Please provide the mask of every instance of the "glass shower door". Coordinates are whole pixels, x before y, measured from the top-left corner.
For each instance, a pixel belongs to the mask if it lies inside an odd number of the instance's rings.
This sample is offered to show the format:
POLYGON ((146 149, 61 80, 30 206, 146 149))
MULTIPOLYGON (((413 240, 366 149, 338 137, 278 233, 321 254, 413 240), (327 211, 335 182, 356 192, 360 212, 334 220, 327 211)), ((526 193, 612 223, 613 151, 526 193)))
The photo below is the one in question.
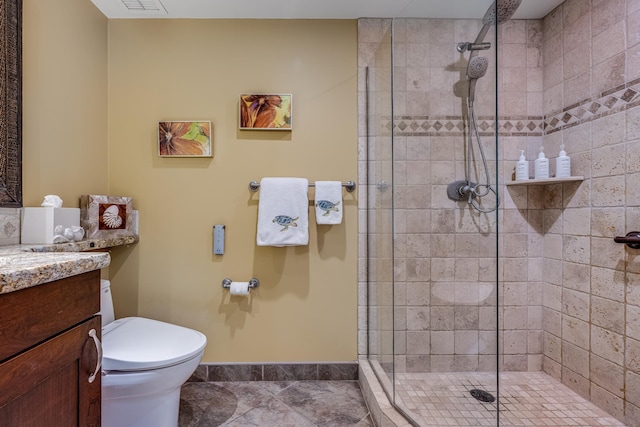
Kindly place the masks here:
POLYGON ((367 225, 366 236, 367 240, 368 332, 368 352, 371 365, 391 398, 393 393, 392 389, 394 342, 394 274, 393 197, 392 184, 393 180, 392 131, 392 38, 391 20, 371 20, 367 23, 375 29, 368 28, 370 33, 380 33, 380 42, 373 44, 376 48, 372 55, 370 66, 365 69, 367 134, 365 147, 367 160, 365 164, 367 179, 367 225))
MULTIPOLYGON (((368 351, 371 364, 391 401, 416 425, 498 425, 498 221, 499 217, 497 175, 502 166, 498 161, 497 136, 496 68, 497 54, 495 26, 479 15, 477 19, 405 18, 367 21, 368 25, 379 25, 380 42, 375 45, 366 73, 366 127, 367 221, 368 351), (457 197, 451 195, 452 182, 461 187, 457 197)), ((492 4, 487 0, 483 14, 492 4)))
POLYGON ((486 31, 482 52, 457 51, 456 44, 475 40, 485 25, 480 19, 395 18, 393 24, 393 168, 394 370, 394 400, 396 405, 419 425, 497 425, 498 257, 497 163, 496 114, 496 60, 495 31, 486 31), (454 201, 451 197, 451 183, 470 185, 475 193, 463 194, 454 201), (469 74, 479 62, 483 68, 470 79, 469 74), (468 102, 470 95, 475 99, 471 109, 468 102))

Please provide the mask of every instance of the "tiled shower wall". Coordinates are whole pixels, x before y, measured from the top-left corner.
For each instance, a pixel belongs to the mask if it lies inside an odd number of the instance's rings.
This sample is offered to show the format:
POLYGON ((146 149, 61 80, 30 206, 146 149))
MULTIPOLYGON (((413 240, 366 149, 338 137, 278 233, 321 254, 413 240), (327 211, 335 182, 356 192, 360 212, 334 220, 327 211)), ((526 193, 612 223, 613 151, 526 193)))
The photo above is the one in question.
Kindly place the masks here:
MULTIPOLYGON (((372 83, 374 96, 370 96, 369 151, 365 151, 366 127, 361 125, 361 153, 369 156, 369 259, 371 308, 369 319, 373 333, 368 336, 375 349, 387 349, 392 333, 395 340, 396 370, 411 372, 490 371, 496 367, 496 327, 498 314, 505 325, 500 336, 504 354, 499 361, 509 370, 542 369, 542 284, 540 274, 530 283, 528 271, 538 272, 542 265, 542 238, 529 237, 529 226, 508 195, 500 194, 501 252, 507 254, 500 272, 501 304, 497 309, 496 213, 479 214, 463 203, 455 203, 447 198, 447 184, 464 178, 464 123, 462 119, 467 90, 466 71, 468 54, 461 54, 455 49, 457 42, 474 40, 481 26, 480 20, 397 19, 394 23, 394 118, 393 187, 383 191, 378 183, 391 180, 391 116, 376 104, 381 74, 389 73, 380 63, 379 53, 387 48, 381 41, 391 26, 390 20, 361 19, 359 23, 360 67, 370 66, 377 73, 372 83), (393 254, 388 235, 393 219, 395 228, 393 254), (387 211, 392 191, 394 200, 393 218, 387 211), (538 252, 527 253, 530 238, 538 252), (395 318, 390 312, 392 294, 395 299, 395 318), (391 274, 395 282, 391 290, 391 274)), ((495 68, 491 67, 478 83, 475 106, 493 180, 498 167, 501 184, 506 173, 503 159, 528 145, 539 146, 542 138, 542 114, 541 21, 513 21, 500 28, 509 44, 501 44, 499 51, 508 66, 500 76, 501 107, 511 112, 499 122, 500 135, 506 140, 504 152, 495 153, 495 68)), ((496 55, 496 48, 482 55, 496 55)), ((489 34, 486 41, 495 40, 494 34, 489 34)))
MULTIPOLYGON (((544 186, 500 186, 500 311, 502 368, 508 370, 544 370, 633 427, 640 423, 640 252, 612 242, 614 237, 640 228, 640 0, 568 0, 541 21, 510 21, 499 27, 499 112, 500 152, 487 155, 496 160, 501 185, 510 179, 521 148, 532 161, 541 144, 551 161, 551 174, 561 142, 572 159, 572 174, 586 177, 583 182, 544 186)), ((394 185, 396 204, 395 281, 397 370, 401 371, 482 370, 491 362, 492 297, 482 299, 479 293, 491 284, 492 258, 495 230, 489 216, 475 215, 443 197, 445 183, 462 177, 460 124, 463 64, 454 44, 474 38, 480 24, 470 21, 396 20, 395 93, 394 185), (470 294, 480 305, 446 304, 470 294)), ((373 35, 386 21, 364 19, 359 22, 361 70, 371 58, 373 35)), ((492 126, 493 100, 488 98, 492 69, 478 82, 477 108, 486 126, 492 126)), ((366 309, 361 309, 361 337, 366 336, 366 309)), ((382 262, 374 267, 372 277, 391 268, 382 262)), ((365 125, 361 123, 361 156, 365 151, 365 125)), ((374 153, 368 164, 378 162, 374 153)), ((364 293, 360 304, 367 305, 364 293)), ((369 180, 380 178, 370 173, 369 180)))
MULTIPOLYGON (((545 131, 544 144, 554 152, 562 142, 572 158, 572 173, 585 176, 584 183, 545 187, 544 192, 543 228, 544 232, 544 370, 629 425, 640 426, 640 252, 612 242, 614 237, 640 228, 640 0, 568 0, 544 19, 543 46, 545 131)), ((519 209, 530 210, 524 203, 518 203, 519 209)))
MULTIPOLYGON (((501 187, 504 191, 500 210, 501 218, 499 237, 501 243, 499 261, 501 268, 499 274, 499 286, 501 311, 500 326, 500 351, 504 358, 501 369, 509 371, 540 370, 542 366, 542 301, 544 284, 543 263, 544 256, 543 187, 501 187), (529 209, 523 210, 519 205, 524 198, 529 209)), ((542 142, 543 130, 543 62, 542 47, 543 33, 542 22, 538 20, 510 20, 498 27, 499 34, 498 81, 499 149, 498 158, 503 159, 502 168, 499 172, 500 184, 513 180, 515 163, 511 159, 518 159, 521 150, 525 151, 527 158, 533 160, 542 142)))

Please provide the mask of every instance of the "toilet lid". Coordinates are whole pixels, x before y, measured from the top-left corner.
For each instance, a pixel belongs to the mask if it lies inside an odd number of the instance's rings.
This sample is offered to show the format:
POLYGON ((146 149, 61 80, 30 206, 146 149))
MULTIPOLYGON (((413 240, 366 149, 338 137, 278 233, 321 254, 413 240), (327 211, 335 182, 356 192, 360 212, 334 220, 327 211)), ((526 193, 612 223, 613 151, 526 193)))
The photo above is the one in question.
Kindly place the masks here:
POLYGON ((206 338, 202 333, 188 328, 150 319, 135 317, 129 317, 116 320, 103 328, 102 344, 103 352, 102 369, 106 371, 114 370, 119 371, 134 371, 154 369, 171 366, 190 359, 202 351, 206 344, 206 338))

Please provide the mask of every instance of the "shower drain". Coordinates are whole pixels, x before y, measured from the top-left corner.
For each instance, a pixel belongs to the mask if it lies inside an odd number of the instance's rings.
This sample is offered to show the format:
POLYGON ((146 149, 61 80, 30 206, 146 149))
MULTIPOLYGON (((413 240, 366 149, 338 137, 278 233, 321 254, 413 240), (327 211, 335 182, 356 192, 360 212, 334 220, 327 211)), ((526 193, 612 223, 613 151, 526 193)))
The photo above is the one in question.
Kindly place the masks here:
POLYGON ((471 396, 480 401, 490 403, 495 401, 495 397, 490 393, 486 391, 478 389, 471 389, 470 392, 471 396))

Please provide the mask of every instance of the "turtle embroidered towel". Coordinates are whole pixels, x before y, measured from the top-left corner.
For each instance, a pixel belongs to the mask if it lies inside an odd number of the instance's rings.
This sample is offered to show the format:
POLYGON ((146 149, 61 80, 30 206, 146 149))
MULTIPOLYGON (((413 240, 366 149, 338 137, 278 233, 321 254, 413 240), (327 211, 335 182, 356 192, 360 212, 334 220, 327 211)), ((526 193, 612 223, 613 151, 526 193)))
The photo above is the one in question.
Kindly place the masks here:
POLYGON ((342 183, 339 181, 315 181, 315 206, 316 220, 317 224, 325 224, 332 225, 341 224, 343 207, 342 198, 342 183))
POLYGON ((309 208, 308 193, 308 180, 301 178, 263 178, 260 183, 260 192, 258 208, 257 241, 257 246, 289 246, 308 245, 309 240, 308 225, 308 212, 309 208))

